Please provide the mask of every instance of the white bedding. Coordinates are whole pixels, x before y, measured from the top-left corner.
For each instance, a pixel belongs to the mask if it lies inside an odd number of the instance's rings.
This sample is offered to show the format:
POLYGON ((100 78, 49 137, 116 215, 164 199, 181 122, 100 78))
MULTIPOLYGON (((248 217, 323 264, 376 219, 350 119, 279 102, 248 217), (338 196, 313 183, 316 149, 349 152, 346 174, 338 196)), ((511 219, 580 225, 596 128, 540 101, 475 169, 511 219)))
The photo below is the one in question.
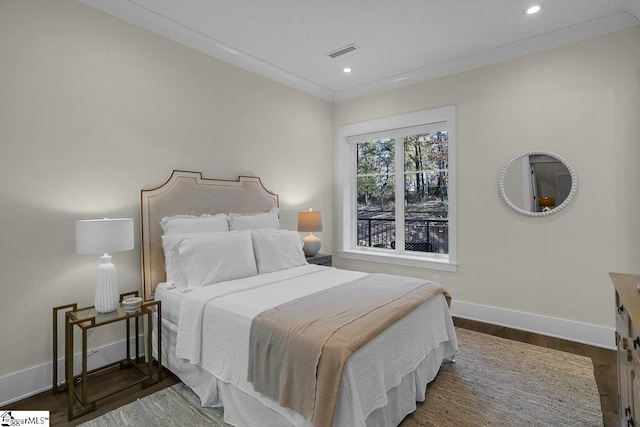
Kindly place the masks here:
MULTIPOLYGON (((194 290, 188 293, 183 300, 180 313, 177 348, 177 357, 186 359, 192 363, 200 363, 203 340, 211 336, 200 330, 200 325, 208 325, 211 333, 228 342, 234 340, 234 349, 236 344, 241 345, 243 355, 248 353, 248 339, 252 319, 261 312, 294 299, 335 286, 362 277, 365 273, 335 269, 311 264, 303 266, 226 282, 194 290), (215 325, 202 321, 204 317, 205 307, 215 308, 215 325)), ((205 349, 202 353, 207 354, 209 349, 205 349)))
POLYGON ((177 288, 168 289, 167 283, 161 283, 156 287, 154 299, 161 301, 162 307, 162 318, 168 320, 176 325, 178 323, 181 304, 183 299, 186 294, 177 288))
MULTIPOLYGON (((254 391, 251 383, 246 381, 248 353, 249 333, 253 317, 263 311, 297 298, 362 277, 365 273, 341 270, 314 265, 306 265, 290 269, 212 285, 186 293, 182 299, 178 325, 176 356, 198 365, 221 381, 253 396, 267 407, 283 416, 294 426, 310 426, 304 418, 290 409, 282 408, 274 401, 254 391)), ((420 373, 429 377, 420 381, 425 384, 435 376, 443 358, 452 358, 457 350, 455 333, 444 295, 440 295, 425 303, 356 352, 346 363, 335 421, 338 426, 363 426, 370 413, 387 404, 387 393, 421 365, 428 366, 420 373)), ((173 317, 174 309, 168 315, 173 317)))

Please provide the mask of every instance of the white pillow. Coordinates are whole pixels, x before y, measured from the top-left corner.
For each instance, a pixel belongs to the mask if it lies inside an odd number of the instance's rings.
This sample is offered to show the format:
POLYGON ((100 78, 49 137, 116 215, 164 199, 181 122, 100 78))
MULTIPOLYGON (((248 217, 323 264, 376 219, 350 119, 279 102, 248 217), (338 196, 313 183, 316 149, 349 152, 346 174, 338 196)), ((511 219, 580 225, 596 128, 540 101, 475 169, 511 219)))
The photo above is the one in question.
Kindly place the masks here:
POLYGON ((187 282, 185 277, 179 264, 179 259, 178 244, 186 238, 198 238, 196 237, 208 238, 211 233, 187 233, 185 234, 167 234, 162 236, 162 243, 165 259, 166 282, 168 288, 175 288, 173 287, 183 288, 187 287, 187 282))
POLYGON ((247 230, 263 229, 267 228, 276 229, 280 229, 280 224, 278 216, 279 212, 279 208, 275 207, 269 212, 265 213, 251 214, 247 215, 243 214, 235 214, 233 213, 229 215, 230 221, 230 230, 247 230))
POLYGON ((211 233, 194 237, 189 237, 181 239, 178 244, 178 262, 187 285, 180 288, 184 291, 191 290, 220 282, 257 275, 257 269, 251 241, 251 233, 245 230, 220 233, 211 233))
POLYGON ((207 233, 229 231, 229 217, 225 214, 220 214, 214 215, 204 214, 200 216, 180 215, 162 218, 160 224, 164 234, 207 233))
POLYGON ((301 235, 295 231, 285 230, 251 230, 251 237, 259 274, 268 273, 307 264, 303 249, 303 243, 301 235))

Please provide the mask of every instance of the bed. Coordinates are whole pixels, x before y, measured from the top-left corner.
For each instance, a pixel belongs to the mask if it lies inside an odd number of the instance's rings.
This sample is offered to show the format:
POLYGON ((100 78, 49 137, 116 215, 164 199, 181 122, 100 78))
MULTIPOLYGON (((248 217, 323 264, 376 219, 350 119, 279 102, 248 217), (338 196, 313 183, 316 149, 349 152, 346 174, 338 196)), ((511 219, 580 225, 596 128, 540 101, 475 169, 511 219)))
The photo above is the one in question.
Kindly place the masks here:
MULTIPOLYGON (((308 401, 291 403, 267 391, 274 379, 263 372, 283 372, 265 363, 256 351, 260 348, 258 319, 280 314, 283 307, 305 300, 312 309, 320 296, 346 290, 350 285, 360 295, 371 280, 381 282, 398 281, 398 290, 406 285, 412 288, 405 295, 418 289, 435 289, 440 285, 397 276, 374 276, 365 273, 307 264, 296 241, 301 241, 298 233, 279 229, 278 196, 266 190, 258 177, 242 177, 232 181, 205 179, 197 172, 175 171, 161 187, 141 191, 143 297, 162 301, 162 362, 198 395, 203 406, 223 406, 225 422, 237 426, 396 426, 425 399, 426 385, 435 378, 443 360, 452 360, 458 348, 446 294, 437 291, 409 308, 395 321, 382 319, 379 329, 370 328, 373 334, 346 356, 337 375, 320 374, 325 359, 316 359, 310 373, 318 376, 315 383, 300 381, 302 389, 311 391, 311 408, 308 401), (223 218, 228 222, 228 230, 218 229, 223 218), (326 406, 318 396, 324 394, 330 404, 326 406), (247 267, 253 258, 254 267, 247 267), (183 266, 177 274, 176 265, 183 266)), ((285 358, 295 365, 291 372, 301 372, 308 364, 301 355, 298 344, 289 349, 283 344, 285 358)), ((367 327, 353 326, 353 330, 367 329, 375 323, 369 311, 353 314, 354 318, 364 317, 367 327)), ((401 307, 407 303, 393 296, 392 300, 401 307)), ((297 391, 292 400, 304 400, 297 391)))

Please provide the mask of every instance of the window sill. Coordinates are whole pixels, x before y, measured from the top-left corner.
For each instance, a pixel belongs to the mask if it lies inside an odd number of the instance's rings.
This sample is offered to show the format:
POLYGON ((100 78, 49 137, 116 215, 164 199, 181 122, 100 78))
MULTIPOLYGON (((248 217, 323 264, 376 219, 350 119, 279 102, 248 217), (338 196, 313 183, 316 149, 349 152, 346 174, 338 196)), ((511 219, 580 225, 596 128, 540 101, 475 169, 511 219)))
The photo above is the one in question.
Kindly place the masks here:
POLYGON ((348 259, 381 263, 428 269, 435 270, 453 272, 457 271, 458 264, 449 261, 448 257, 437 258, 431 256, 402 254, 392 254, 368 249, 368 250, 345 250, 337 252, 338 257, 348 259))

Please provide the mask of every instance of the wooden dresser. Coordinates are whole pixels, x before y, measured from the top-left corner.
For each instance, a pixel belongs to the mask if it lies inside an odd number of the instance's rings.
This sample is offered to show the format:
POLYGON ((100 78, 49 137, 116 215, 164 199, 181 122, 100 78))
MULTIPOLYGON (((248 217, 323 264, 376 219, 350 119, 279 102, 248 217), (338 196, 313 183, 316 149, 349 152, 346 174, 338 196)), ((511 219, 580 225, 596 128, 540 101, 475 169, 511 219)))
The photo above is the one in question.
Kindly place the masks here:
POLYGON ((616 333, 618 376, 618 391, 620 422, 620 426, 640 426, 640 292, 637 287, 640 282, 640 275, 609 273, 616 291, 616 333))

